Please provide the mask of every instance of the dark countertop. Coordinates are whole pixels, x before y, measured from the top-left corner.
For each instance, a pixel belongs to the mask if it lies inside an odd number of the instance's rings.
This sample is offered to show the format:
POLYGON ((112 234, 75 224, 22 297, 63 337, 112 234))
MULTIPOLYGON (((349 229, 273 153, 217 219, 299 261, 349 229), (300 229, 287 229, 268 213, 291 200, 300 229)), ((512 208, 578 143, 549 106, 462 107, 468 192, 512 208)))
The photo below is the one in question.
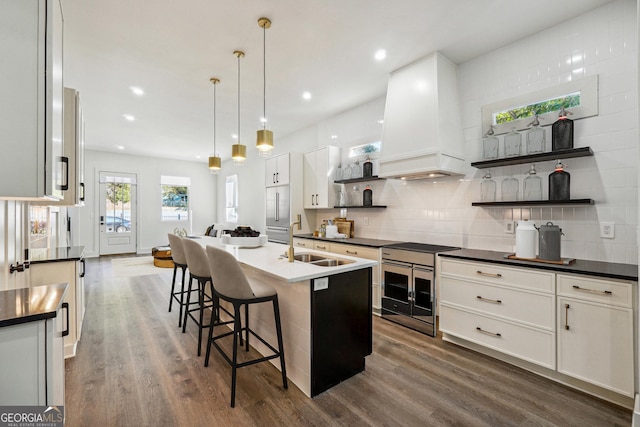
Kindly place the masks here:
POLYGON ((10 326, 30 322, 42 320, 56 317, 56 313, 62 303, 67 287, 67 283, 62 284, 58 284, 37 286, 12 290, 0 291, 0 327, 10 326))
POLYGON ((360 238, 356 237, 352 238, 325 238, 315 237, 311 234, 298 234, 293 236, 294 237, 320 241, 332 242, 348 244, 368 247, 379 248, 390 244, 403 243, 399 241, 382 240, 380 239, 360 238))
POLYGON ((84 254, 84 246, 74 246, 70 247, 47 248, 37 249, 29 249, 30 263, 34 264, 38 263, 72 261, 78 261, 82 259, 84 254))
POLYGON ((505 252, 500 252, 483 250, 467 249, 439 253, 441 257, 446 257, 486 262, 501 264, 520 267, 529 267, 539 269, 576 274, 580 274, 625 280, 638 281, 638 265, 613 263, 598 261, 582 260, 578 259, 573 263, 569 265, 561 265, 542 263, 531 261, 513 260, 504 258, 505 252))

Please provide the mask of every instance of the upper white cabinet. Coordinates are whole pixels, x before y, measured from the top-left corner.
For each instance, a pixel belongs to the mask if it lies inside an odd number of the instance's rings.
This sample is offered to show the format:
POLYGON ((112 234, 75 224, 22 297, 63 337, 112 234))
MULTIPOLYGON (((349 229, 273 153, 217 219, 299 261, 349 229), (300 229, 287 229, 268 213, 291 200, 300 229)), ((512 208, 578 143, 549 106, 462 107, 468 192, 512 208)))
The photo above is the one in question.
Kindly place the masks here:
POLYGON ((270 158, 265 161, 265 185, 266 187, 282 185, 286 185, 290 183, 290 158, 289 153, 288 153, 270 158))
POLYGON ((464 173, 464 137, 462 129, 457 87, 457 66, 440 53, 436 52, 422 59, 393 72, 389 80, 385 107, 379 177, 395 177, 418 178, 429 177, 432 173, 459 174, 464 173))
POLYGON ((2 75, 0 90, 2 97, 0 104, 0 141, 4 154, 0 159, 0 198, 26 199, 47 198, 60 199, 68 183, 65 179, 68 164, 63 155, 63 63, 63 18, 60 0, 0 0, 0 51, 2 75))
POLYGON ((333 177, 335 170, 340 163, 340 151, 339 147, 327 146, 304 154, 304 209, 332 208, 334 206, 335 192, 333 181, 333 177))

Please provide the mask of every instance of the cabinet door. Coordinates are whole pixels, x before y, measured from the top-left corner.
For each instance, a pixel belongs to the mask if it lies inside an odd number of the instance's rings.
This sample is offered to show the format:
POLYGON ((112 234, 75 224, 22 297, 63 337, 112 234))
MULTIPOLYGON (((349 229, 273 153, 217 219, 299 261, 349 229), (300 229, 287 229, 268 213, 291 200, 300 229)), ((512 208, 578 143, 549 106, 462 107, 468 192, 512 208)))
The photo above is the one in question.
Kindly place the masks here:
POLYGON ((3 59, 3 77, 0 81, 0 92, 3 100, 0 104, 0 142, 5 154, 0 159, 0 197, 17 198, 41 198, 47 196, 61 198, 64 185, 64 169, 62 145, 62 13, 59 0, 49 1, 26 0, 22 1, 0 0, 0 55, 3 59))
POLYGON ((276 181, 277 185, 288 185, 290 180, 289 175, 289 154, 284 154, 276 157, 277 164, 276 175, 276 181))
POLYGON ((305 209, 313 209, 317 207, 317 182, 316 178, 317 174, 316 161, 316 152, 304 153, 303 174, 304 185, 303 190, 304 203, 303 205, 305 209))
POLYGON ((565 374, 630 397, 634 396, 633 325, 633 309, 609 306, 565 297, 558 297, 557 333, 558 337, 558 371, 565 374))
POLYGON ((276 176, 278 168, 277 167, 277 157, 273 157, 275 158, 270 158, 265 160, 265 186, 268 187, 277 185, 276 176))
POLYGON ((333 207, 334 200, 329 200, 329 179, 330 181, 329 172, 329 151, 327 147, 316 151, 316 208, 326 208, 333 207), (330 202, 332 206, 328 206, 330 202))

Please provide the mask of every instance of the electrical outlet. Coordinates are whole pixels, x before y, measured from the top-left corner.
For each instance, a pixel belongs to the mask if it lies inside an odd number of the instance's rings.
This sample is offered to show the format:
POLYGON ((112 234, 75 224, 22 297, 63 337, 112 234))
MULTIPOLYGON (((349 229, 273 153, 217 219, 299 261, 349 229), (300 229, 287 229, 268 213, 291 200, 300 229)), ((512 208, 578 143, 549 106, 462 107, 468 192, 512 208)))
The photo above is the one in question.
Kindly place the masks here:
POLYGON ((367 217, 363 217, 363 225, 365 226, 369 226, 369 218, 367 217))
POLYGON ((516 223, 512 221, 507 221, 505 224, 504 232, 509 234, 513 234, 515 233, 516 223))
POLYGON ((613 222, 601 222, 600 225, 600 237, 602 238, 606 238, 613 239, 615 236, 615 223, 613 222))

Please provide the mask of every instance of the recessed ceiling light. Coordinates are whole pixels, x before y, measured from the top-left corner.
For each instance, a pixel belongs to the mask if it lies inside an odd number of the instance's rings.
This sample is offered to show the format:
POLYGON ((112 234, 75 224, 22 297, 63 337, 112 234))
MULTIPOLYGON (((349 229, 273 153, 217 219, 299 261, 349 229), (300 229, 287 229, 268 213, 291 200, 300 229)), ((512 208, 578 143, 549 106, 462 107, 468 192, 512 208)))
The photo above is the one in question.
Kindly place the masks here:
POLYGON ((128 121, 134 121, 135 119, 136 118, 132 115, 128 114, 123 114, 123 117, 128 121))
POLYGON ((116 147, 118 148, 116 149, 123 150, 124 150, 125 147, 120 145, 116 147))
POLYGON ((231 137, 232 135, 232 139, 236 140, 238 139, 238 135, 236 134, 232 134, 231 137))
POLYGON ((194 156, 197 158, 195 159, 199 159, 202 157, 199 155, 194 156))
POLYGON ((386 50, 382 49, 380 49, 375 52, 374 57, 377 61, 381 61, 386 58, 386 50))
POLYGON ((376 121, 378 122, 376 123, 380 124, 384 124, 384 120, 382 119, 380 119, 376 121))
POLYGON ((306 91, 302 94, 303 99, 308 100, 310 100, 312 96, 310 92, 306 91))
POLYGON ((339 137, 336 135, 331 135, 331 139, 335 140, 336 139, 339 137))
POLYGON ((136 95, 138 96, 142 96, 144 93, 143 89, 142 89, 139 87, 134 86, 130 86, 130 90, 136 95))

